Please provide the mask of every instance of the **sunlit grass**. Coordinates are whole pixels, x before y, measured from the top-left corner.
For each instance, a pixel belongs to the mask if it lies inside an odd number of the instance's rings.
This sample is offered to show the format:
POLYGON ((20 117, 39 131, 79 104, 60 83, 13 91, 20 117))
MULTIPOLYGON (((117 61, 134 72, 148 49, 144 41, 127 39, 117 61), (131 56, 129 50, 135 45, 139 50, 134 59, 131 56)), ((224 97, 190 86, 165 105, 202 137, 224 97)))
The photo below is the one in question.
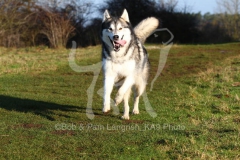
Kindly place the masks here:
MULTIPOLYGON (((87 99, 87 90, 93 78, 93 73, 76 73, 68 66, 68 57, 71 50, 54 50, 43 47, 12 49, 0 48, 0 55, 1 62, 0 71, 0 159, 238 159, 240 147, 239 141, 240 103, 240 58, 239 43, 232 44, 212 45, 174 45, 170 51, 165 68, 155 83, 152 92, 148 84, 147 93, 151 105, 157 114, 157 118, 152 118, 145 109, 144 101, 140 99, 140 115, 130 115, 130 121, 124 121, 120 119, 120 115, 109 114, 103 115, 101 111, 102 107, 102 99, 97 93, 103 86, 101 73, 94 89, 93 110, 95 117, 92 121, 86 115, 87 99)), ((101 61, 101 46, 77 49, 76 60, 79 65, 90 65, 101 61)), ((160 51, 159 46, 147 45, 151 66, 149 85, 156 74, 160 51)), ((123 105, 119 105, 120 113, 123 105)))

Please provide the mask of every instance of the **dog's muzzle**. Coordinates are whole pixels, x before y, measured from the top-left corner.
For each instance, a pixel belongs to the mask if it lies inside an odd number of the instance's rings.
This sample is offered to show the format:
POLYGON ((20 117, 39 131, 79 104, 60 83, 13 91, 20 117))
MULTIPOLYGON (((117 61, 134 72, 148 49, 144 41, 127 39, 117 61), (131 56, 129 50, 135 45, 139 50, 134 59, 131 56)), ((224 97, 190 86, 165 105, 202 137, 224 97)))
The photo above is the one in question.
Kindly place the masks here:
POLYGON ((113 37, 113 41, 108 35, 108 37, 111 42, 113 46, 114 51, 117 52, 120 50, 120 47, 123 47, 126 43, 125 39, 124 41, 123 38, 125 36, 122 36, 121 40, 117 40, 119 39, 119 36, 118 35, 114 35, 113 37))

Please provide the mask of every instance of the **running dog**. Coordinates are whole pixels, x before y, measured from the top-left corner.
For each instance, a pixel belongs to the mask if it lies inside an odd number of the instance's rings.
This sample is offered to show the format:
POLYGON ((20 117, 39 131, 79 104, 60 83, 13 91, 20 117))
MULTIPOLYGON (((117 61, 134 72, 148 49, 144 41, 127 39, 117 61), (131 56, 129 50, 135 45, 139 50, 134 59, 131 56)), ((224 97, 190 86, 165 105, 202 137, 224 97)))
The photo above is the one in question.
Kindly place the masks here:
POLYGON ((143 45, 146 39, 158 26, 159 22, 156 18, 152 17, 147 18, 142 21, 134 28, 132 28, 129 18, 128 13, 126 9, 125 9, 120 17, 114 17, 109 14, 108 9, 104 12, 101 32, 102 46, 102 60, 104 79, 104 89, 103 112, 105 113, 110 111, 111 93, 115 84, 121 82, 118 92, 115 99, 115 105, 117 105, 124 101, 124 113, 121 119, 129 119, 129 106, 128 102, 130 95, 132 89, 134 93, 134 103, 133 114, 139 114, 139 109, 138 105, 139 101, 139 98, 143 93, 146 87, 149 73, 149 66, 148 55, 146 50, 143 45))

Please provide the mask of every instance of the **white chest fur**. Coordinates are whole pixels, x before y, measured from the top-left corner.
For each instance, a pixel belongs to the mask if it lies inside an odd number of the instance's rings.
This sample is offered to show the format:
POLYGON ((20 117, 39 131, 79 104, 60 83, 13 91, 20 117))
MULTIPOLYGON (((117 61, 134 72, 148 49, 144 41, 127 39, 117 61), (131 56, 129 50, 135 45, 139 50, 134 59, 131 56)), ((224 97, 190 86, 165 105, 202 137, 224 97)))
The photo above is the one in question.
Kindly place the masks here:
POLYGON ((115 63, 110 60, 104 59, 103 62, 103 67, 105 75, 105 76, 109 76, 118 77, 118 76, 122 77, 133 76, 135 71, 136 63, 134 60, 128 60, 121 63, 115 63))

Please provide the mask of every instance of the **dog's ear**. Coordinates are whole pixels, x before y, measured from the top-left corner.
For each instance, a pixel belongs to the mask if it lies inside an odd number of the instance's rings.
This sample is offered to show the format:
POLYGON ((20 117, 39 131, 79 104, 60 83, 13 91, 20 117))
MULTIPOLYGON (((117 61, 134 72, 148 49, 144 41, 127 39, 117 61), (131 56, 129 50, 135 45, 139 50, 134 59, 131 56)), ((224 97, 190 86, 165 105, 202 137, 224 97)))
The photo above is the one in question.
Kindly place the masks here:
POLYGON ((125 20, 125 21, 129 23, 130 22, 129 19, 128 13, 126 9, 124 9, 123 14, 122 12, 121 18, 125 20))
POLYGON ((110 15, 108 11, 109 10, 105 10, 105 11, 103 15, 103 22, 112 17, 110 15))

